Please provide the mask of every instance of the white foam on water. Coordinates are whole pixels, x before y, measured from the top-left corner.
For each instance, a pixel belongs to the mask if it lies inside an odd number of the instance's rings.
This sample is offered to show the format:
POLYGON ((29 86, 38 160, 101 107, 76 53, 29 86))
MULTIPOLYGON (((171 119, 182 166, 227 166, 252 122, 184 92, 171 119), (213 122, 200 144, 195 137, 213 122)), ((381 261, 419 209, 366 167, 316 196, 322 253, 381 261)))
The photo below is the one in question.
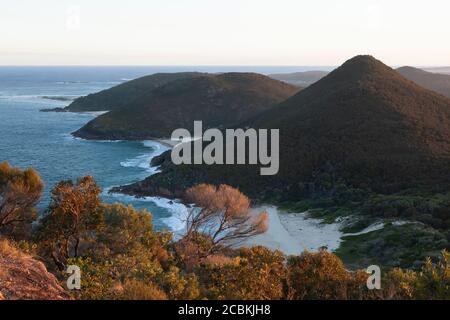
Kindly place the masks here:
MULTIPOLYGON (((169 229, 175 233, 175 235, 180 234, 185 230, 186 224, 186 218, 190 209, 178 200, 172 200, 161 197, 144 197, 140 198, 128 195, 117 193, 108 193, 113 187, 104 189, 104 195, 112 196, 123 202, 130 202, 134 201, 149 202, 153 203, 157 207, 163 208, 170 212, 171 216, 169 217, 160 219, 169 229)), ((151 150, 151 152, 140 155, 134 158, 128 159, 119 163, 124 167, 136 167, 145 170, 148 175, 156 174, 159 170, 158 167, 151 167, 150 164, 152 159, 170 149, 171 148, 156 141, 146 140, 147 141, 142 141, 143 145, 151 150)))
POLYGON ((120 162, 121 167, 137 167, 143 169, 147 171, 152 171, 150 165, 151 160, 153 157, 152 155, 144 154, 143 155, 120 162))
POLYGON ((77 137, 74 136, 70 133, 67 133, 63 134, 63 136, 64 140, 71 141, 80 141, 84 140, 84 139, 77 137))
POLYGON ((72 112, 75 113, 89 115, 97 117, 107 113, 110 111, 105 110, 107 111, 90 111, 76 112, 72 112))
POLYGON ((90 140, 92 141, 100 143, 115 143, 122 142, 125 140, 90 140))
POLYGON ((173 232, 177 232, 181 233, 185 231, 186 227, 186 220, 190 209, 185 205, 178 200, 171 200, 166 198, 154 197, 148 197, 147 199, 152 202, 159 207, 166 208, 172 215, 167 218, 162 218, 161 221, 168 226, 173 232))
POLYGON ((181 233, 185 230, 186 224, 186 219, 190 209, 185 205, 178 200, 171 200, 166 198, 158 197, 143 197, 139 198, 134 196, 117 193, 112 193, 108 192, 113 188, 112 187, 108 188, 105 188, 101 195, 106 196, 111 196, 115 198, 120 202, 150 202, 158 207, 167 209, 171 213, 170 217, 160 219, 170 230, 176 233, 181 233))
POLYGON ((147 140, 142 142, 144 146, 153 150, 149 153, 145 153, 138 156, 121 162, 120 165, 124 167, 135 167, 143 169, 151 175, 159 172, 158 167, 150 167, 151 160, 155 157, 160 155, 169 149, 169 147, 155 141, 147 140))

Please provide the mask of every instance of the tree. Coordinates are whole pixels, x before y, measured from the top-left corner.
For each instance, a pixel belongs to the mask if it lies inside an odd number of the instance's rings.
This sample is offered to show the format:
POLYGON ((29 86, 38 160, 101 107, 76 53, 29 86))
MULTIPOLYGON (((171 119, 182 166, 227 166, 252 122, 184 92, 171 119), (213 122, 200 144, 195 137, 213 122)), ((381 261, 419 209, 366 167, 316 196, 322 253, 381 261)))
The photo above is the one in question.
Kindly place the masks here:
POLYGON ((431 300, 450 300, 450 254, 445 250, 443 250, 440 257, 434 262, 429 258, 427 258, 420 271, 406 270, 398 268, 389 271, 386 277, 385 281, 387 285, 384 294, 384 299, 399 299, 403 300, 408 299, 431 300))
MULTIPOLYGON (((172 286, 179 287, 178 279, 176 284, 169 283, 163 278, 171 264, 171 256, 167 249, 171 237, 170 233, 154 231, 151 214, 145 210, 139 211, 130 206, 124 206, 120 204, 101 204, 99 209, 102 213, 103 221, 102 227, 89 232, 89 246, 84 246, 82 254, 77 258, 70 258, 67 263, 79 266, 83 275, 83 290, 73 293, 75 297, 83 299, 133 299, 137 298, 148 299, 163 299, 165 295, 161 295, 159 290, 172 286), (137 291, 133 296, 132 292, 135 288, 137 291)), ((185 281, 181 274, 179 281, 185 281)), ((172 298, 172 294, 167 296, 172 298)))
POLYGON ((267 212, 262 212, 258 214, 252 213, 250 209, 250 200, 238 190, 226 185, 220 185, 218 188, 214 186, 205 184, 201 184, 193 187, 186 191, 186 199, 199 207, 191 210, 188 215, 187 220, 187 226, 186 239, 195 238, 199 234, 205 234, 211 238, 211 247, 208 253, 216 251, 220 248, 229 248, 251 237, 266 232, 268 225, 268 217, 267 212))
POLYGON ((421 271, 418 275, 416 287, 416 294, 415 298, 420 299, 443 300, 450 300, 450 254, 445 250, 443 250, 439 259, 436 263, 432 262, 431 258, 428 258, 423 266, 421 271))
POLYGON ((385 284, 383 287, 383 298, 391 300, 409 300, 414 299, 416 292, 416 287, 417 279, 418 275, 416 271, 412 270, 406 270, 399 268, 394 268, 388 272, 383 282, 385 284))
POLYGON ((27 227, 35 220, 37 215, 34 207, 38 202, 44 189, 44 185, 38 173, 32 169, 21 170, 10 166, 6 161, 0 164, 0 233, 14 233, 27 227))
POLYGON ((263 247, 254 247, 252 248, 243 248, 236 251, 237 255, 235 257, 213 256, 208 257, 198 268, 197 273, 200 279, 201 288, 204 296, 209 299, 244 300, 279 300, 285 298, 286 278, 285 256, 279 251, 272 251, 263 247), (216 257, 221 259, 210 259, 216 257))
POLYGON ((289 290, 288 298, 296 300, 343 300, 351 298, 353 294, 349 291, 353 291, 355 286, 353 276, 345 267, 341 260, 334 254, 324 251, 316 253, 305 252, 299 256, 293 256, 288 259, 288 274, 287 279, 289 290))
POLYGON ((121 204, 102 204, 101 209, 103 213, 104 221, 104 226, 97 236, 97 245, 102 246, 108 250, 107 255, 126 254, 136 248, 146 252, 146 254, 152 257, 158 256, 160 259, 169 256, 165 248, 171 239, 171 234, 167 232, 155 232, 152 220, 152 214, 145 210, 139 211, 132 206, 125 206, 121 204))
POLYGON ((92 176, 87 176, 78 179, 76 185, 71 180, 63 181, 57 184, 52 191, 52 197, 47 216, 43 218, 39 232, 39 238, 47 243, 52 257, 54 261, 60 269, 64 268, 64 262, 70 257, 78 257, 79 253, 79 246, 83 237, 87 238, 91 236, 93 232, 101 228, 103 219, 102 212, 100 209, 100 190, 92 176))

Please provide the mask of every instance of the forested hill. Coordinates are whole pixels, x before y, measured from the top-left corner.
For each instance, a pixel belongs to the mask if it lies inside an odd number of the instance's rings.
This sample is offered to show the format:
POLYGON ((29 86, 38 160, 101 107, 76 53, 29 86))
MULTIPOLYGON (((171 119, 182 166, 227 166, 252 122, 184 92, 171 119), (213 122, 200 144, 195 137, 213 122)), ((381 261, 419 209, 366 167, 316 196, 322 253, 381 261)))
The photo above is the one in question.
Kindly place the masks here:
POLYGON ((428 72, 423 70, 411 67, 402 67, 396 70, 408 79, 427 89, 432 90, 450 98, 450 75, 446 74, 441 74, 428 72))
POLYGON ((168 158, 164 163, 167 169, 160 174, 132 187, 133 193, 163 187, 167 190, 187 187, 198 182, 226 183, 240 188, 252 196, 273 195, 275 190, 282 189, 290 192, 280 192, 283 198, 295 197, 303 192, 305 184, 326 180, 329 188, 342 179, 349 185, 370 188, 381 192, 400 190, 408 186, 416 186, 420 183, 431 185, 450 179, 441 173, 447 170, 450 158, 450 99, 423 88, 408 80, 392 69, 370 56, 358 56, 350 60, 321 80, 305 89, 273 109, 267 111, 247 123, 248 127, 265 128, 280 128, 280 173, 273 177, 260 177, 258 169, 247 166, 192 166, 172 167, 168 158))
POLYGON ((115 110, 123 107, 127 107, 130 103, 130 102, 144 94, 148 93, 157 88, 172 81, 179 79, 184 79, 203 75, 202 73, 192 72, 188 72, 184 73, 159 73, 132 80, 108 89, 79 98, 74 101, 67 107, 63 110, 72 112, 103 111, 115 110))
POLYGON ((232 126, 249 119, 275 106, 298 92, 300 88, 258 74, 250 73, 226 73, 224 74, 206 75, 180 79, 170 82, 131 101, 127 106, 112 111, 93 120, 73 134, 80 137, 90 139, 142 139, 170 137, 173 130, 180 128, 185 128, 191 131, 195 120, 202 120, 205 128, 210 127, 222 128, 232 126))

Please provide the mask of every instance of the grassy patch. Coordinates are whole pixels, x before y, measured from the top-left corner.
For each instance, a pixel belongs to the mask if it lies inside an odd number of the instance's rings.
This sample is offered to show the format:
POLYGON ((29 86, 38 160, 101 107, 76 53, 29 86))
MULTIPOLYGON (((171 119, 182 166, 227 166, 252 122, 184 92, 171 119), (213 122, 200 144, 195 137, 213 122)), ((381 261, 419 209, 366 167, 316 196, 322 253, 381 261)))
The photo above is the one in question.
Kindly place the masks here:
POLYGON ((438 256, 440 251, 449 246, 446 237, 438 231, 420 224, 409 224, 398 226, 389 224, 383 229, 360 235, 343 237, 343 242, 336 253, 350 269, 365 268, 373 264, 385 267, 397 267, 408 268, 417 266, 418 262, 424 261, 427 256, 438 256))

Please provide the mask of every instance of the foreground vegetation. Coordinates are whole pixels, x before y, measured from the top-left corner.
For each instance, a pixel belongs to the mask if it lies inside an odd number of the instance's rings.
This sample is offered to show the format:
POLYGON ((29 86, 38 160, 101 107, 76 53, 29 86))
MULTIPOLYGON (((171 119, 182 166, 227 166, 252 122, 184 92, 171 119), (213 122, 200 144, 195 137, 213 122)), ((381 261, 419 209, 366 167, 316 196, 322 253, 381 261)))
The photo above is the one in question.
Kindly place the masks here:
POLYGON ((368 290, 367 285, 368 274, 363 270, 349 272, 337 255, 324 251, 314 253, 306 252, 299 256, 286 256, 281 252, 261 247, 236 249, 228 245, 227 238, 235 232, 233 239, 240 239, 244 233, 249 236, 265 231, 267 216, 263 213, 251 220, 248 214, 249 200, 237 190, 227 186, 216 187, 208 185, 199 185, 187 191, 188 195, 194 202, 202 204, 203 208, 199 215, 191 216, 186 236, 176 240, 170 232, 153 230, 151 213, 118 204, 105 204, 100 201, 100 189, 92 177, 79 178, 77 182, 67 181, 61 182, 53 188, 51 202, 43 218, 32 225, 37 216, 34 208, 43 189, 43 185, 37 173, 31 169, 23 171, 2 163, 0 167, 0 237, 4 238, 0 256, 7 254, 2 248, 21 251, 42 260, 50 271, 65 285, 67 265, 78 265, 82 272, 82 289, 68 292, 75 299, 450 299, 450 255, 444 251, 439 261, 428 260, 419 271, 400 269, 383 270, 381 290, 368 290), (212 228, 213 233, 205 231, 215 221, 220 221, 219 228, 212 228))

